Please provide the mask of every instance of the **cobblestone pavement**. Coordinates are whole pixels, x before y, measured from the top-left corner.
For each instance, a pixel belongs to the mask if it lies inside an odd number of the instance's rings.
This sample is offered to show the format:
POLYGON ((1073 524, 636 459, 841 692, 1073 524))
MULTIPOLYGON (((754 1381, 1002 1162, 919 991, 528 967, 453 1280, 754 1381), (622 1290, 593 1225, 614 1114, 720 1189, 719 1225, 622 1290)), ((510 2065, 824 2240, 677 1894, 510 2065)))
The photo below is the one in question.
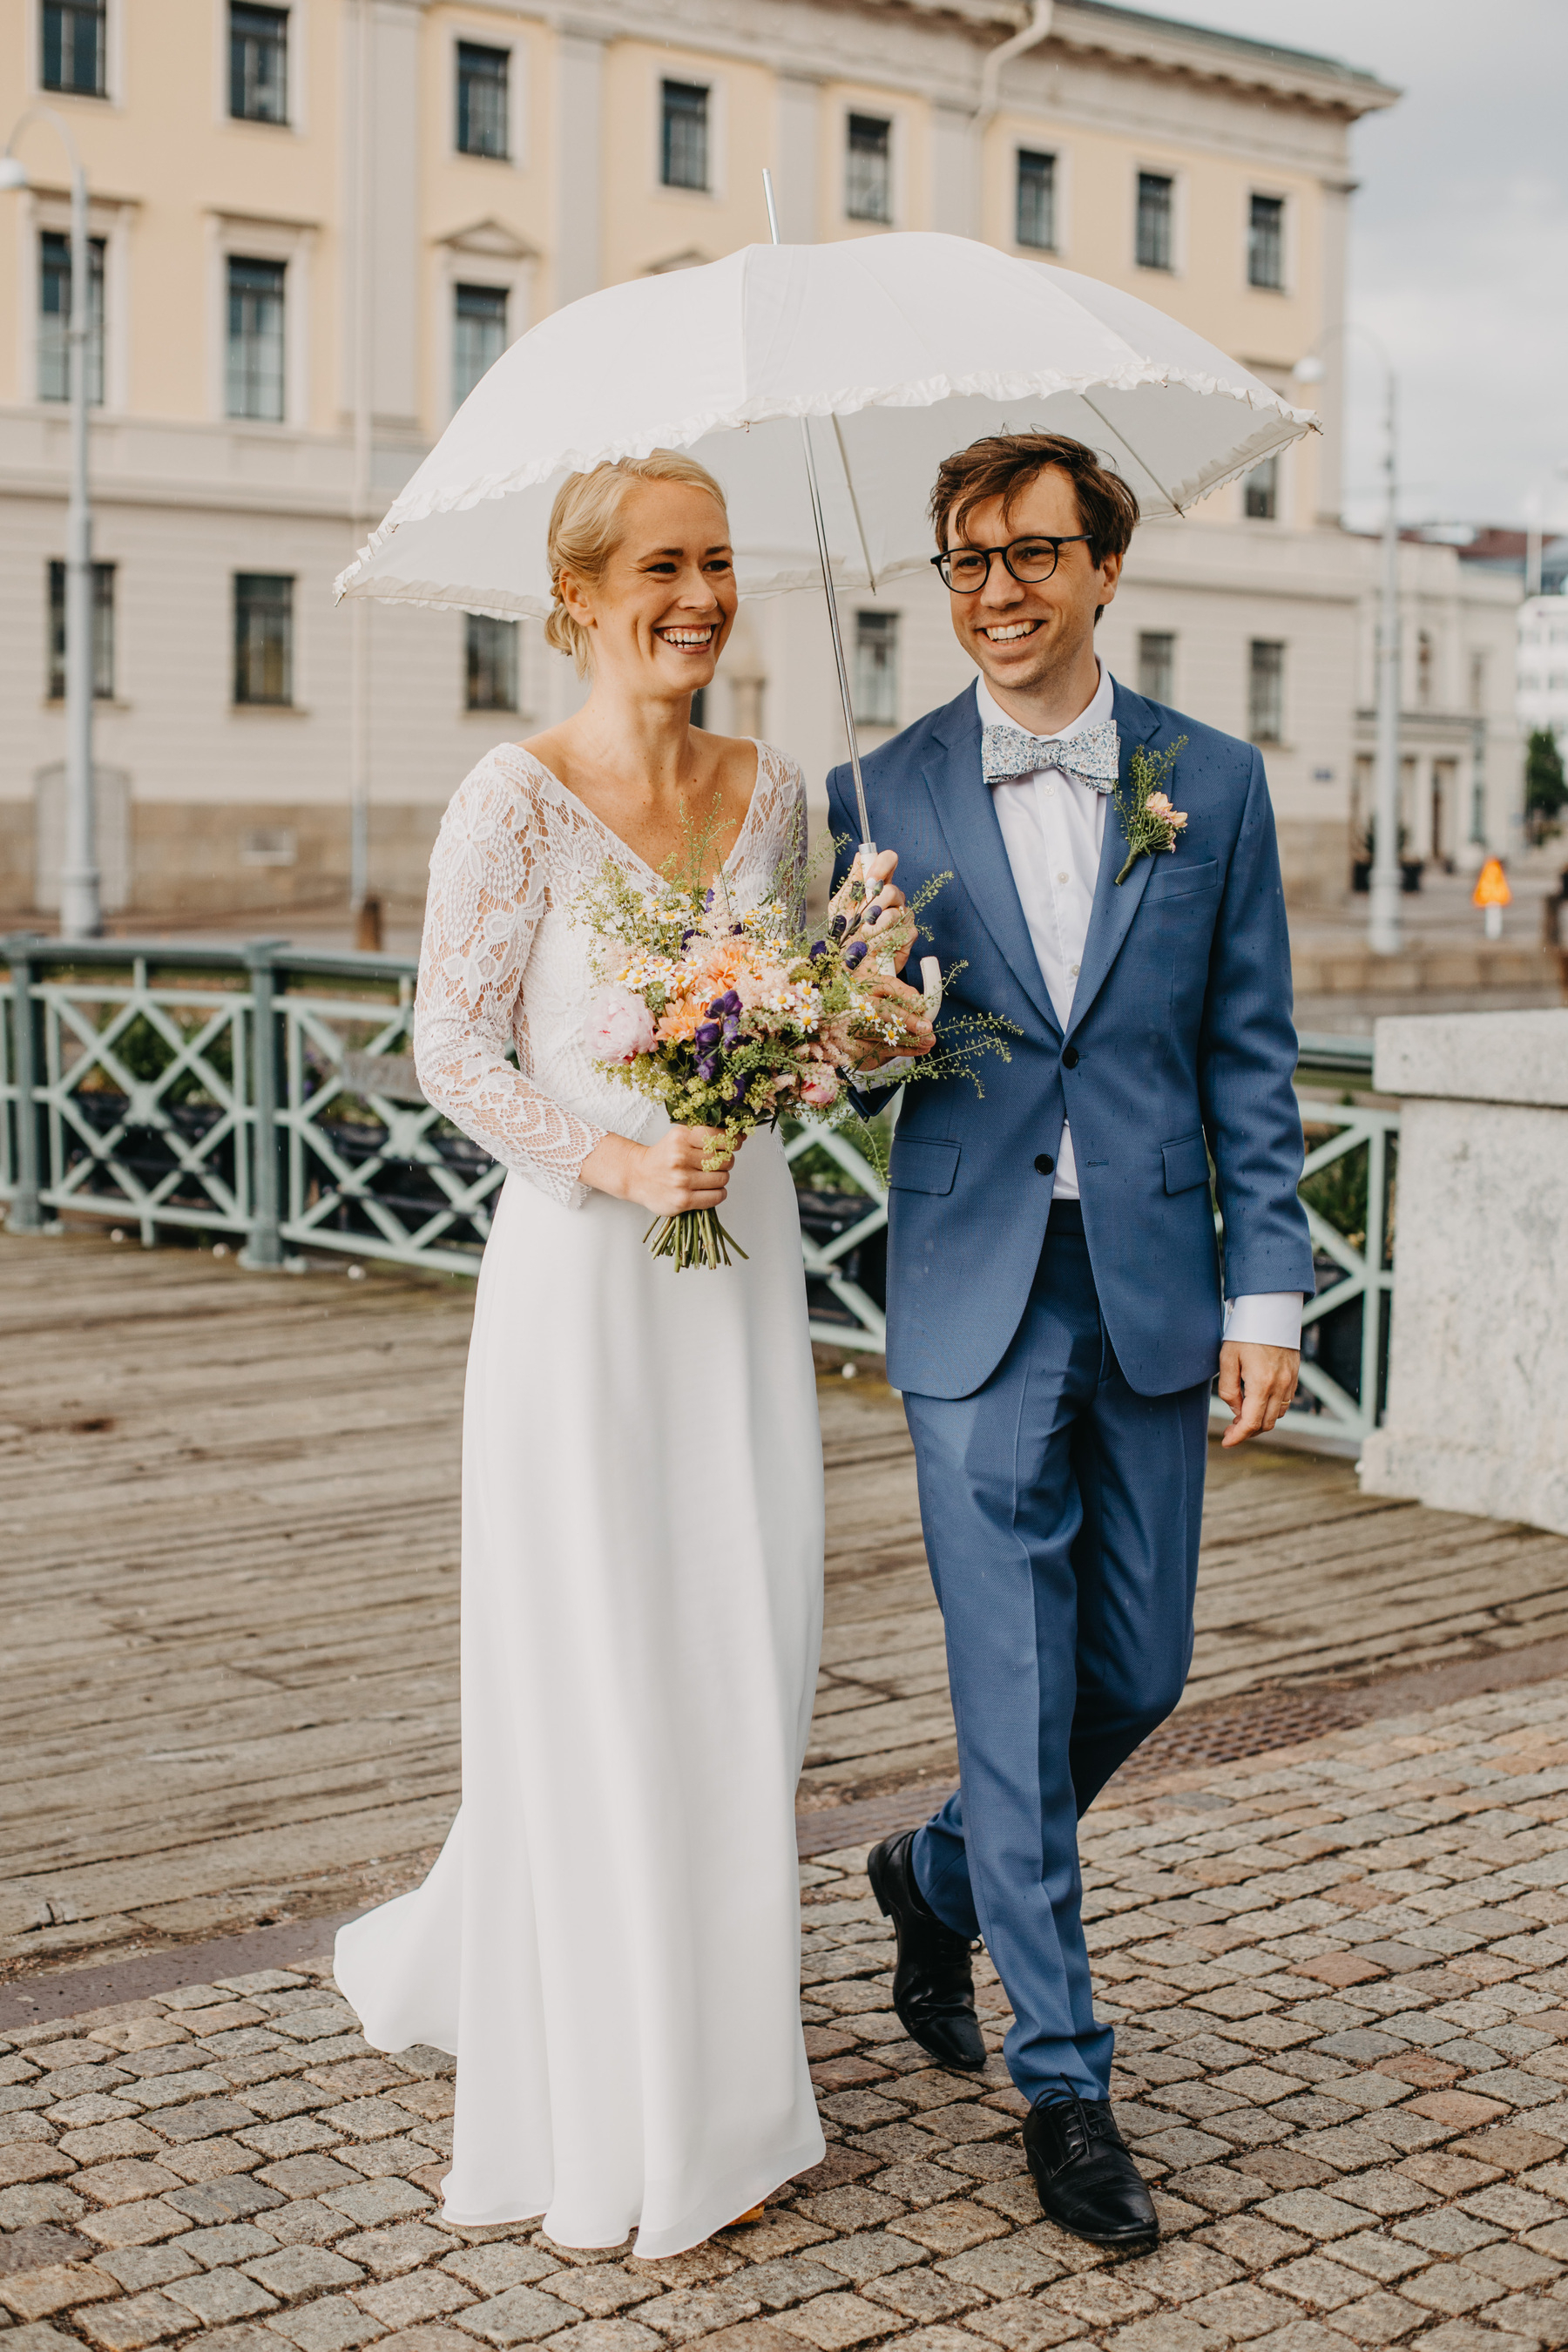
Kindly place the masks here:
MULTIPOLYGON (((705 2339, 715 2352, 833 2352, 892 2340, 905 2352, 1033 2352, 1068 2341, 1128 2352, 1323 2352, 1417 2343, 1424 2352, 1507 2352, 1568 2344, 1568 1695, 1563 1681, 1372 1726, 1097 1810, 1086 1834, 1086 1886, 1103 2011, 1119 2021, 1121 2118, 1162 2204, 1165 2239, 1152 2256, 1115 2261, 1044 2223, 1020 2158, 1018 2099, 995 2056, 983 2079, 937 2071, 904 2037, 889 2006, 889 1941, 854 1849, 805 1864, 805 2015, 830 2147, 826 2164, 771 2201, 764 2220, 669 2262, 563 2252, 530 2227, 464 2231, 437 2219, 452 2099, 450 2061, 430 2051, 388 2060, 367 2051, 325 1968, 258 1974, 20 2031, 0 2043, 0 2345, 5 2352, 285 2351, 453 2352, 540 2344, 555 2352, 653 2352, 705 2339)), ((994 2044, 1005 2015, 994 1979, 981 1992, 994 2044)))

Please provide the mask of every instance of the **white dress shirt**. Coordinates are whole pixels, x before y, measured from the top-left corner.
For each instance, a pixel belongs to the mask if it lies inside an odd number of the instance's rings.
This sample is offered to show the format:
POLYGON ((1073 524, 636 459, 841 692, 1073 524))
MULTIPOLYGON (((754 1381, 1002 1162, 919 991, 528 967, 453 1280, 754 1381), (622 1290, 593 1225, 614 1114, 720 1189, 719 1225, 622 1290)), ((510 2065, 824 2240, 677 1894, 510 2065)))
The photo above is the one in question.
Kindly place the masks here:
MULTIPOLYGON (((994 785, 994 805, 1042 978, 1064 1034, 1068 1026, 1101 863, 1109 796, 1054 767, 994 785)), ((1247 1295, 1226 1303, 1225 1336, 1231 1339, 1294 1348, 1300 1343, 1300 1293, 1247 1295)), ((1113 687, 1111 676, 1101 663, 1097 688, 1087 708, 1072 721, 1051 731, 1061 740, 1113 717, 1113 687)), ((1079 1199, 1079 1186, 1070 1128, 1064 1122, 1053 1182, 1053 1198, 1079 1199)), ((983 677, 976 680, 975 694, 981 726, 1018 724, 993 698, 983 677)))

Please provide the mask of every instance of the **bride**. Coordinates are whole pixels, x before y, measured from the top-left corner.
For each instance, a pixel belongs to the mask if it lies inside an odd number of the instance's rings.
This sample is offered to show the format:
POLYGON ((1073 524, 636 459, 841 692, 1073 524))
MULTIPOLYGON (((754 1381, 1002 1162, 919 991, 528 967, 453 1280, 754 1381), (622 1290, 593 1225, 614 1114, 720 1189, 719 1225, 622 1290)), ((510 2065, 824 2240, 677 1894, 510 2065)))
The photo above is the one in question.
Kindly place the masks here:
POLYGON ((426 1097, 508 1168, 478 1286, 464 1420, 461 1653, 463 1807, 425 1885, 340 1932, 336 1977, 377 2048, 430 2043, 458 2054, 455 2142, 444 2217, 469 2227, 541 2217, 555 2242, 671 2256, 723 2227, 825 2154, 798 2019, 799 1915, 793 1800, 810 1722, 821 1629, 822 1462, 794 1184, 775 1134, 759 1130, 734 1161, 708 1171, 710 1130, 682 1129, 595 1066, 581 1033, 595 983, 573 897, 613 856, 642 885, 711 821, 713 861, 742 907, 762 898, 805 839, 801 772, 775 749, 693 730, 689 698, 711 678, 738 604, 722 492, 695 461, 659 451, 569 478, 551 516, 552 642, 594 680, 581 712, 525 745, 500 745, 467 778, 448 808, 434 854, 416 1014, 416 1064, 426 1097), (679 1271, 643 1247, 649 1218, 727 1202, 726 1223, 749 1255, 725 1272, 679 1271))

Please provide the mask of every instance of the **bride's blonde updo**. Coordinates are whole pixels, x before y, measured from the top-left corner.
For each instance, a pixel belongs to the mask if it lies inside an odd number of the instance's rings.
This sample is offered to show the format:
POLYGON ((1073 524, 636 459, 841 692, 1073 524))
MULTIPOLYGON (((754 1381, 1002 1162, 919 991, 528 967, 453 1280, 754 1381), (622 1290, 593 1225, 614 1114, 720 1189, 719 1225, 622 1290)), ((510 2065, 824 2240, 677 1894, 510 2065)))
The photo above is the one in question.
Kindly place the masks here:
POLYGON ((555 497, 548 528, 547 556, 553 606, 545 625, 546 640, 555 650, 572 655, 579 676, 586 676, 590 664, 591 635, 571 614, 561 594, 561 574, 566 571, 590 587, 600 583, 620 539, 620 511, 629 487, 641 481, 673 481, 706 491, 725 510, 725 495, 716 478, 696 460, 671 450, 656 450, 644 457, 605 462, 587 472, 570 475, 555 497))

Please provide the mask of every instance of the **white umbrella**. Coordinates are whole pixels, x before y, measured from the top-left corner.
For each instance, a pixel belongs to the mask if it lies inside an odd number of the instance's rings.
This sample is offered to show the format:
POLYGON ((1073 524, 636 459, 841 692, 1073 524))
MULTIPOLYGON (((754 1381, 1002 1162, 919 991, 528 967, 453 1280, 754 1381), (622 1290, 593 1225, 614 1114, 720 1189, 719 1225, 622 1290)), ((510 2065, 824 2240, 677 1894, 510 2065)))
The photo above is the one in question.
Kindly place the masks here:
POLYGON ((1131 296, 1076 273, 1009 257, 976 241, 936 233, 898 233, 816 246, 749 246, 712 264, 611 287, 553 313, 519 340, 487 373, 336 587, 344 595, 542 618, 552 609, 544 539, 551 501, 566 474, 662 446, 689 451, 724 485, 742 595, 807 586, 830 568, 831 585, 865 590, 923 567, 933 549, 925 502, 940 459, 987 432, 1044 428, 1095 446, 1132 486, 1146 517, 1171 516, 1311 429, 1314 421, 1188 329, 1131 296))

